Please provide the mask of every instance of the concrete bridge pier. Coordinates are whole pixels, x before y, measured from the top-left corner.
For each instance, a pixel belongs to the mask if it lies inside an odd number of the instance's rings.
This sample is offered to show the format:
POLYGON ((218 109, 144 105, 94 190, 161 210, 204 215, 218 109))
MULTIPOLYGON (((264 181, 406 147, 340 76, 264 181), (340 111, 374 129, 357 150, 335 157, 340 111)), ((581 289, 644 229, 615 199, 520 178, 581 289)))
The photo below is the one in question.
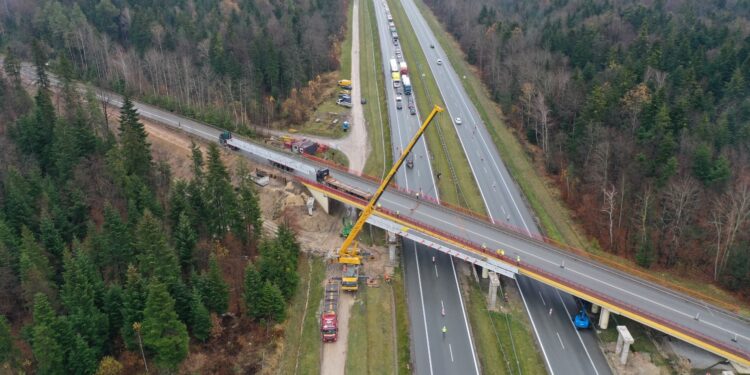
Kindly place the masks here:
POLYGON ((497 302, 497 290, 500 284, 499 278, 495 272, 489 272, 489 283, 488 302, 488 306, 489 310, 493 311, 497 311, 496 300, 497 302))
POLYGON ((330 201, 328 197, 323 193, 319 191, 311 189, 308 188, 312 196, 320 205, 323 210, 326 214, 330 214, 330 201))
POLYGON ((592 303, 591 307, 591 311, 593 314, 597 314, 599 312, 600 308, 600 306, 596 304, 592 303))
POLYGON ((396 233, 390 232, 386 232, 387 234, 387 241, 389 252, 389 260, 391 264, 395 264, 397 262, 396 247, 398 242, 397 241, 397 237, 396 233))
POLYGON ((601 313, 599 319, 599 325, 600 329, 604 330, 607 329, 609 320, 610 311, 605 308, 601 308, 601 313))
POLYGON ((481 277, 484 279, 488 278, 489 270, 486 268, 482 267, 482 270, 481 277))
POLYGON ((626 326, 617 326, 618 333, 618 337, 615 354, 620 354, 620 363, 625 366, 629 353, 629 347, 634 341, 626 326))

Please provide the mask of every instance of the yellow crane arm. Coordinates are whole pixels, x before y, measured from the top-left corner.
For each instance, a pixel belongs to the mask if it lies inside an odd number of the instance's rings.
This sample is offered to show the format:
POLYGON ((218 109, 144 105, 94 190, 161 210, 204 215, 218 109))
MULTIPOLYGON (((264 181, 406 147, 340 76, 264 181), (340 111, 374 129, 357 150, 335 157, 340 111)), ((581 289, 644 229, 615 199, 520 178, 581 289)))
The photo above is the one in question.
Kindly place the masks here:
POLYGON ((367 205, 363 210, 357 221, 342 245, 339 251, 339 263, 360 264, 361 262, 360 257, 354 252, 350 253, 349 248, 363 227, 367 219, 372 213, 377 202, 414 146, 422 135, 437 113, 445 111, 442 107, 435 105, 431 112, 422 124, 400 156, 394 165, 390 170, 367 205))

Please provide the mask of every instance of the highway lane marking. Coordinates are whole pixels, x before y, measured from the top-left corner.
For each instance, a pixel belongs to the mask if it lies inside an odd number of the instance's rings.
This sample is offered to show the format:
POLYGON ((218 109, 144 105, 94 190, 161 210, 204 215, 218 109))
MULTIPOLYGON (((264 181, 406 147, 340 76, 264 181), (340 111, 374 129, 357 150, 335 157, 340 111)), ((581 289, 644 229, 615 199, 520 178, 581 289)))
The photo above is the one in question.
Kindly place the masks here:
POLYGON ((541 290, 538 290, 538 291, 541 301, 544 303, 542 304, 546 306, 546 303, 543 297, 541 290))
POLYGON ((452 346, 449 342, 448 346, 449 344, 449 349, 451 360, 451 362, 454 362, 454 358, 452 350, 452 346))
POLYGON ((429 334, 427 329, 426 314, 424 304, 424 300, 421 280, 421 276, 417 249, 416 248, 416 243, 412 241, 415 258, 417 265, 417 269, 419 290, 421 302, 423 317, 423 321, 426 339, 426 343, 427 349, 430 374, 433 374, 430 345, 429 334))
MULTIPOLYGON (((570 323, 573 327, 572 327, 576 334, 584 350, 586 355, 589 360, 596 375, 599 374, 595 364, 591 357, 589 352, 581 337, 580 333, 571 319, 569 319, 570 323)), ((570 312, 564 302, 560 294, 559 290, 555 289, 555 291, 557 294, 563 307, 565 310, 568 317, 572 316, 570 312)))
POLYGON ((456 288, 458 294, 461 307, 461 310, 466 329, 466 331, 469 343, 476 374, 480 374, 478 363, 475 352, 475 348, 473 342, 470 332, 471 332, 469 327, 464 304, 462 297, 457 275, 456 272, 453 257, 450 257, 451 264, 453 271, 456 288))
MULTIPOLYGON (((599 280, 577 271, 567 266, 567 269, 595 282, 603 284, 621 292, 628 294, 669 310, 679 313, 687 317, 692 317, 692 316, 681 311, 671 308, 652 300, 615 286, 604 281, 599 280)), ((558 265, 556 263, 540 257, 532 253, 528 252, 499 240, 493 239, 465 228, 460 228, 464 231, 500 244, 508 248, 514 249, 518 252, 528 255, 552 265, 558 265)), ((700 320, 705 324, 719 329, 732 335, 737 334, 737 338, 738 336, 748 341, 748 337, 726 329, 704 320, 700 320)), ((433 216, 432 219, 440 221, 450 226, 454 225, 452 224, 433 216)), ((396 202, 390 202, 399 206, 406 207, 396 202)))
POLYGON ((562 340, 560 335, 559 332, 556 331, 556 334, 559 340, 561 346, 564 351, 565 349, 565 347, 562 340))
POLYGON ((445 312, 445 308, 443 300, 441 298, 441 309, 442 307, 441 313, 444 313, 441 315, 445 315, 444 312, 445 312))
POLYGON ((550 375, 554 375, 554 371, 552 368, 544 346, 544 343, 540 336, 535 323, 532 315, 525 298, 523 291, 517 278, 514 278, 515 281, 523 302, 533 329, 538 342, 545 360, 545 365, 546 365, 550 375))
POLYGON ((437 279, 438 277, 439 279, 438 270, 436 264, 434 264, 435 275, 437 279))

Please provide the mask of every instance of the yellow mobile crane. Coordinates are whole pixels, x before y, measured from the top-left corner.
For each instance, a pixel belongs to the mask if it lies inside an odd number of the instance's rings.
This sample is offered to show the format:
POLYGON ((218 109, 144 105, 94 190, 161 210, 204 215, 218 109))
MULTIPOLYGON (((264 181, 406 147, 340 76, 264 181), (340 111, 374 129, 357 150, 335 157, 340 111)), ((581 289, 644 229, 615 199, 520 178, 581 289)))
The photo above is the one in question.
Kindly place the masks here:
POLYGON ((394 165, 388 173, 361 213, 357 221, 352 228, 339 250, 338 262, 345 265, 349 265, 346 271, 342 277, 342 289, 349 291, 358 291, 359 266, 362 262, 358 251, 356 242, 351 246, 357 236, 363 227, 366 221, 373 211, 379 199, 414 146, 422 135, 437 113, 445 111, 442 107, 435 105, 431 112, 422 124, 394 165))

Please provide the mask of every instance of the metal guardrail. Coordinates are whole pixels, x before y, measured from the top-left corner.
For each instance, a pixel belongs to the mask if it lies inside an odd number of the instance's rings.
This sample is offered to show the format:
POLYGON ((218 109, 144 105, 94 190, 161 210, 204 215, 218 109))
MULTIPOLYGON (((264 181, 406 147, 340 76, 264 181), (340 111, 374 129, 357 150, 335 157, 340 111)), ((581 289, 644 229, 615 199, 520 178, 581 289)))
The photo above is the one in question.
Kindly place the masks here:
MULTIPOLYGON (((750 353, 741 348, 730 346, 704 334, 688 327, 665 319, 619 299, 604 294, 572 280, 551 273, 543 269, 488 249, 480 245, 409 217, 381 207, 376 211, 409 224, 417 230, 423 230, 434 233, 469 250, 504 262, 519 268, 531 277, 537 275, 580 293, 580 297, 597 299, 613 306, 622 314, 631 315, 637 320, 646 320, 698 341, 705 343, 717 349, 746 360, 750 360, 750 353)), ((306 185, 313 185, 335 196, 345 196, 346 199, 364 206, 368 203, 361 199, 302 177, 296 178, 306 185)), ((544 246, 547 242, 531 239, 544 246)))

